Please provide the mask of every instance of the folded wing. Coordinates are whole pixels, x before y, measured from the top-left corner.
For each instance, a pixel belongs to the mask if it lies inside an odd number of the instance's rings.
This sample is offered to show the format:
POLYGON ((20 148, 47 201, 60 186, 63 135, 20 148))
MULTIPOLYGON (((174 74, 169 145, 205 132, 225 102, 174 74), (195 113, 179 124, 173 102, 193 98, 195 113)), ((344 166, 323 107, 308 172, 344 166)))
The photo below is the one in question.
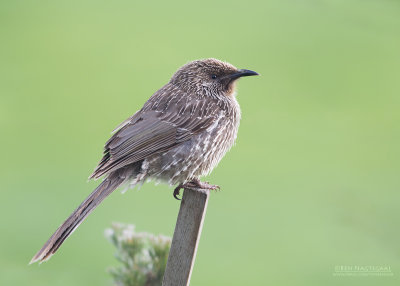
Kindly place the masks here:
MULTIPOLYGON (((104 156, 90 178, 98 178, 115 170, 132 163, 140 161, 153 154, 164 152, 188 140, 193 136, 203 131, 213 124, 217 120, 218 106, 208 102, 207 106, 197 100, 192 102, 187 98, 184 108, 179 111, 179 106, 175 105, 173 101, 157 103, 154 108, 149 104, 123 124, 119 130, 112 136, 105 146, 104 156), (207 108, 207 110, 201 110, 201 108, 207 108)), ((157 100, 157 98, 151 98, 150 100, 157 100)))

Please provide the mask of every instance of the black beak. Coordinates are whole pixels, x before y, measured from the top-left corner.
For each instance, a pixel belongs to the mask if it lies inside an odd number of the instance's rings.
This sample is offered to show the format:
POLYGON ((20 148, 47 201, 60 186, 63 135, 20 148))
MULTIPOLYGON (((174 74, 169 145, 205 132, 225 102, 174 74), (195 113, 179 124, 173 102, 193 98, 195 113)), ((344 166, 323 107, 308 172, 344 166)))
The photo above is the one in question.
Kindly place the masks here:
POLYGON ((257 72, 245 69, 241 69, 237 71, 237 72, 230 75, 229 76, 230 79, 233 80, 237 79, 241 77, 247 76, 251 76, 260 75, 257 72))

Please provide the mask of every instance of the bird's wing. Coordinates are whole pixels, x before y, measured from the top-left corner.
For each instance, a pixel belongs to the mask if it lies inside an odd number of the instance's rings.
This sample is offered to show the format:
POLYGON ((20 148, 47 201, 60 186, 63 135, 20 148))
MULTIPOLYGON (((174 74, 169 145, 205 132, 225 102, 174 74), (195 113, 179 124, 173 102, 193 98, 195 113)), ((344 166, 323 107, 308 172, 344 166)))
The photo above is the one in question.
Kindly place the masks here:
POLYGON ((90 178, 98 178, 104 175, 122 167, 144 159, 150 155, 166 151, 188 140, 193 136, 201 132, 206 129, 218 120, 218 106, 214 103, 210 103, 203 100, 190 100, 190 98, 180 99, 187 101, 178 105, 174 99, 162 102, 162 98, 158 101, 153 96, 140 111, 133 116, 125 123, 115 133, 106 144, 103 158, 90 178), (157 104, 150 104, 155 101, 157 104))

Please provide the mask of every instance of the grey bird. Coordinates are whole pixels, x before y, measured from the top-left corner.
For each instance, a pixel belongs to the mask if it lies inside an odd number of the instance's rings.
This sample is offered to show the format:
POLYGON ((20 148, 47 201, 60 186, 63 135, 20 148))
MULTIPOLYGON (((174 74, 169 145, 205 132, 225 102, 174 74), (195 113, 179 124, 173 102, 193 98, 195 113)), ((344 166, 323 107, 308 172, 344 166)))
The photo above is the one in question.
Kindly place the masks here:
POLYGON ((132 187, 147 180, 151 180, 177 186, 174 191, 174 198, 178 197, 180 188, 188 188, 196 190, 216 190, 218 186, 200 181, 200 177, 209 174, 235 142, 241 116, 240 108, 236 98, 235 83, 240 77, 258 75, 255 71, 237 68, 230 64, 211 58, 190 62, 179 69, 172 77, 169 82, 151 96, 141 109, 117 127, 112 136, 105 144, 103 157, 90 177, 95 179, 105 177, 101 183, 62 224, 32 259, 30 263, 46 261, 54 254, 65 240, 102 201, 119 186, 126 184, 132 187))

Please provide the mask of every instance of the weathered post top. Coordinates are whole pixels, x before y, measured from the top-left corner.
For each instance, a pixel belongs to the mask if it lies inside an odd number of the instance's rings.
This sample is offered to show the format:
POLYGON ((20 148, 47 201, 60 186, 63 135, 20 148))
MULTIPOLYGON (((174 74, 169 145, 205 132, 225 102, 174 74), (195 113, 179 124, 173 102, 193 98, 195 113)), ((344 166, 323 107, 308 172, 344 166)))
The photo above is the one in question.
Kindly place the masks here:
POLYGON ((199 190, 185 189, 183 195, 179 212, 168 259, 166 268, 163 279, 162 286, 185 286, 189 285, 198 245, 201 233, 209 196, 209 190, 199 190))

